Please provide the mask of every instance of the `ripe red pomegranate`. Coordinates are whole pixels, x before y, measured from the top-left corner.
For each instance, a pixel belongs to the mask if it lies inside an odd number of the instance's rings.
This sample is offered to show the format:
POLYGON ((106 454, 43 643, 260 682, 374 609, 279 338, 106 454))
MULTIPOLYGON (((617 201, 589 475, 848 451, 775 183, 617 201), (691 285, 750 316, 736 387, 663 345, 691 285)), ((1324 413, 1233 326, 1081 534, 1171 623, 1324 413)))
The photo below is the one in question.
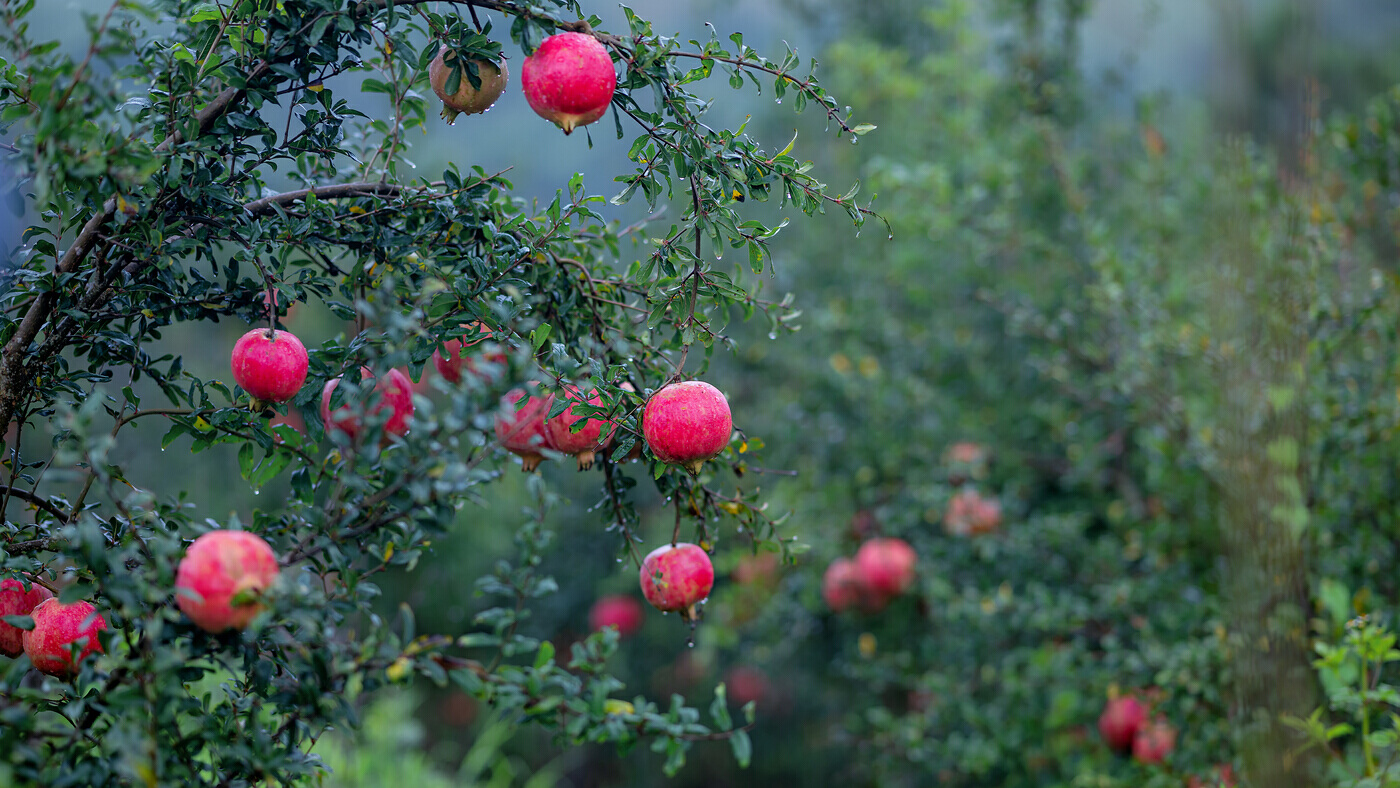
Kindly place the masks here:
POLYGON ((577 127, 587 125, 599 119, 607 110, 616 86, 616 76, 610 56, 605 47, 591 35, 566 31, 546 38, 535 53, 525 59, 521 75, 522 86, 528 103, 536 113, 559 126, 567 135, 577 127))
POLYGON ((479 89, 472 86, 464 63, 462 68, 459 85, 455 93, 447 93, 447 84, 452 70, 450 61, 456 60, 458 56, 443 45, 428 67, 430 86, 444 105, 441 115, 449 124, 453 124, 458 114, 477 114, 487 111, 503 93, 507 85, 509 73, 507 63, 503 60, 498 64, 482 59, 467 61, 476 65, 481 84, 479 89))
POLYGON ((454 384, 461 382, 463 370, 472 375, 482 375, 482 361, 503 368, 507 362, 507 356, 494 342, 483 346, 484 351, 479 358, 467 355, 466 349, 491 340, 491 329, 479 320, 467 325, 478 332, 473 339, 460 338, 450 340, 444 343, 441 351, 435 350, 432 358, 434 366, 443 378, 454 384))
POLYGON ((740 665, 732 668, 726 673, 724 679, 727 697, 739 705, 743 705, 752 702, 760 705, 771 693, 770 683, 766 674, 756 668, 740 665))
POLYGON ((496 414, 495 429, 499 443, 509 451, 522 457, 522 470, 527 472, 535 469, 544 458, 540 451, 543 448, 551 448, 545 429, 545 419, 552 405, 552 395, 540 396, 537 383, 530 383, 530 399, 524 405, 517 408, 517 403, 527 395, 526 389, 520 388, 511 390, 501 400, 501 410, 496 414))
MULTIPOLYGON (((398 369, 390 369, 382 379, 376 379, 369 367, 361 367, 361 391, 371 384, 380 399, 371 412, 376 414, 387 408, 391 410, 391 414, 384 426, 386 435, 404 435, 408 430, 408 424, 414 410, 412 399, 412 384, 408 376, 398 369)), ((353 443, 364 426, 349 404, 343 405, 332 413, 330 409, 333 393, 341 378, 328 380, 323 389, 320 409, 328 434, 341 435, 353 443)))
POLYGON ((708 554, 699 546, 688 543, 661 546, 648 554, 643 561, 640 572, 640 583, 644 596, 652 606, 664 612, 680 612, 684 619, 695 621, 698 604, 707 597, 713 585, 714 569, 708 554))
POLYGON ((855 560, 864 587, 880 597, 892 597, 903 593, 913 583, 917 560, 917 556, 909 544, 897 538, 875 538, 864 543, 857 552, 855 560))
POLYGON ((732 418, 726 398, 717 388, 702 381, 688 381, 668 385, 653 394, 643 412, 643 435, 653 454, 664 463, 680 464, 693 475, 698 474, 704 462, 718 454, 729 443, 733 430, 732 418))
MULTIPOLYGON (((31 583, 28 591, 25 590, 23 581, 17 578, 7 578, 0 582, 0 616, 14 615, 19 616, 29 615, 36 606, 49 599, 53 598, 53 594, 46 588, 36 583, 31 583)), ((23 653, 23 638, 24 630, 0 621, 0 654, 13 658, 23 653)))
POLYGON ((976 490, 968 488, 959 492, 951 499, 944 517, 944 528, 948 534, 958 536, 973 536, 993 533, 999 528, 1002 521, 1002 513, 1000 503, 992 498, 983 498, 976 490))
POLYGON ((70 677, 76 670, 77 663, 95 653, 100 654, 104 652, 97 633, 107 629, 107 622, 90 602, 82 601, 64 604, 56 598, 49 598, 38 605, 30 612, 35 628, 22 634, 23 651, 37 670, 61 678, 70 677), (81 646, 75 660, 71 646, 76 643, 81 646))
POLYGON ((644 622, 644 613, 640 603, 634 597, 625 595, 608 595, 598 599, 590 610, 590 625, 593 630, 599 630, 611 626, 617 629, 621 637, 627 637, 639 630, 644 622))
POLYGON ((842 612, 862 603, 866 593, 861 572, 853 560, 845 558, 838 558, 830 564, 823 577, 822 594, 824 601, 833 612, 842 612))
POLYGON ((271 547, 260 536, 242 531, 219 530, 206 533, 195 539, 178 565, 176 583, 178 607, 200 628, 215 633, 231 629, 243 630, 262 609, 256 597, 275 581, 279 573, 278 561, 271 547))
POLYGON ((306 379, 309 361, 306 349, 297 337, 289 332, 260 328, 245 333, 236 343, 232 351, 231 366, 234 379, 256 402, 279 403, 288 401, 298 393, 306 379))
POLYGON ((1214 769, 1212 777, 1206 780, 1194 775, 1188 779, 1187 788, 1235 788, 1236 782, 1231 764, 1218 764, 1214 769))
MULTIPOLYGON (((611 421, 594 417, 577 431, 573 431, 573 426, 585 418, 574 412, 576 406, 570 405, 563 412, 545 422, 546 438, 551 447, 562 453, 575 456, 580 470, 588 470, 593 463, 596 454, 611 437, 617 426, 611 421)), ((567 385, 565 389, 568 398, 574 402, 583 401, 584 397, 577 386, 567 385)), ((597 391, 590 391, 585 402, 591 406, 602 407, 604 403, 597 391)))
POLYGON ((779 561, 779 554, 765 551, 755 555, 747 555, 740 559, 733 572, 733 578, 737 583, 745 585, 753 584, 766 587, 770 587, 776 584, 779 561))
POLYGON ((1135 736, 1147 721, 1147 708, 1134 696, 1121 696, 1108 701, 1098 721, 1098 728, 1101 735, 1110 748, 1116 751, 1125 752, 1132 748, 1135 736))
POLYGON ((1134 759, 1145 764, 1159 764, 1174 750, 1177 731, 1165 718, 1160 717, 1138 730, 1132 742, 1132 752, 1134 759))

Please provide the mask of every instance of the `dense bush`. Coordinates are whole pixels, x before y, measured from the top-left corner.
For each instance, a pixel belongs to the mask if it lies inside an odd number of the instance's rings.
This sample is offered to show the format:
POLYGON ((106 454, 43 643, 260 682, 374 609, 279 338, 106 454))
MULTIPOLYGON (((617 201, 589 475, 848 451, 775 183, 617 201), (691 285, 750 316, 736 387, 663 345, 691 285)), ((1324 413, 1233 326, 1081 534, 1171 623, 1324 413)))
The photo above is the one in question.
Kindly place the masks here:
MULTIPOLYGON (((792 307, 758 296, 778 225, 742 213, 765 199, 812 215, 829 207, 863 225, 869 209, 819 183, 801 161, 706 120, 707 104, 689 91, 711 75, 773 91, 823 115, 837 136, 864 134, 792 54, 771 62, 733 36, 692 43, 658 35, 632 12, 617 35, 574 2, 448 4, 443 13, 411 0, 115 1, 104 15, 86 18, 91 43, 75 58, 27 33, 35 0, 4 0, 0 108, 16 206, 29 218, 3 300, 0 422, 10 425, 3 484, 5 577, 55 592, 61 601, 8 611, 3 625, 27 630, 26 656, 5 661, 0 679, 2 782, 51 785, 306 783, 324 769, 313 745, 327 729, 356 722, 355 700, 415 676, 471 694, 513 725, 532 720, 568 744, 648 742, 674 773, 695 740, 726 740, 740 762, 751 758, 745 719, 717 692, 705 719, 679 696, 608 703, 622 684, 607 672, 617 635, 603 632, 560 648, 521 629, 534 603, 560 587, 541 567, 552 495, 535 475, 514 549, 469 578, 493 602, 463 626, 425 632, 408 606, 380 615, 378 575, 416 567, 426 550, 472 527, 471 507, 513 462, 496 445, 492 421, 511 416, 506 389, 537 381, 535 401, 619 426, 595 476, 607 502, 596 538, 610 556, 645 553, 633 496, 641 479, 677 501, 671 543, 683 536, 713 547, 743 524, 743 541, 781 552, 790 544, 751 492, 719 493, 712 485, 744 471, 759 431, 694 476, 645 456, 635 477, 623 464, 640 435, 640 404, 661 384, 703 373, 731 315, 762 316, 778 331, 792 307), (416 178, 406 154, 411 134, 429 123, 428 66, 441 47, 454 54, 444 92, 475 86, 508 49, 530 54, 560 31, 585 37, 621 75, 599 124, 558 143, 584 147, 589 133, 635 135, 613 204, 676 205, 670 222, 626 225, 602 218, 606 199, 588 192, 581 174, 542 206, 514 196, 505 175, 454 164, 439 175, 416 178), (210 338, 166 352, 191 326, 228 320, 275 328, 290 308, 321 308, 340 333, 310 348, 309 376, 286 405, 273 385, 255 399, 216 373, 232 347, 210 338), (270 492, 231 516, 201 502, 210 492, 131 458, 134 444, 191 454, 194 464, 231 449, 242 479, 215 477, 213 487, 270 492), (436 377, 408 414, 399 370, 418 382, 453 339, 478 339, 478 320, 492 331, 473 372, 454 385, 436 377), (176 569, 192 537, 236 529, 261 537, 202 557, 203 568, 176 569), (386 97, 388 114, 368 115, 346 99, 357 92, 386 97), (259 550, 285 570, 276 583, 246 562, 259 550), (70 630, 56 631, 45 609, 82 600, 96 607, 64 608, 70 630), (569 395, 572 383, 600 394, 591 405, 569 395)), ((490 129, 490 118, 465 118, 474 134, 490 129)))

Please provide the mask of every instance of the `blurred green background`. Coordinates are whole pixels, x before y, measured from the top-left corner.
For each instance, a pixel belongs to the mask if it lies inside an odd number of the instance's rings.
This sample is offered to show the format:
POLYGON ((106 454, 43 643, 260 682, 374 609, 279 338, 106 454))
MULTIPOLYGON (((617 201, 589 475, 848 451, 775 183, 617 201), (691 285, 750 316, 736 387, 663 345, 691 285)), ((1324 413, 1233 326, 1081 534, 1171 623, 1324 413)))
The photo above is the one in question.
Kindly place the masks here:
MULTIPOLYGON (((700 39, 742 29, 749 44, 773 54, 787 44, 823 63, 820 74, 858 120, 880 126, 856 145, 821 134, 821 119, 715 81, 713 123, 736 125, 778 150, 795 132, 797 153, 818 163, 830 184, 860 180, 893 233, 873 222, 856 238, 842 223, 795 222, 776 240, 771 296, 792 292, 803 310, 800 333, 770 338, 768 325, 731 323, 737 354, 718 358, 706 377, 729 395, 738 428, 763 441, 762 466, 796 473, 755 474, 776 510, 792 509, 785 531, 810 548, 791 567, 748 556, 741 534, 715 546, 719 581, 692 649, 679 621, 652 613, 616 657, 625 697, 706 696, 720 680, 732 699, 758 701, 754 763, 740 772, 724 744, 702 745, 676 778, 661 778, 658 755, 642 750, 620 757, 609 746, 566 750, 456 692, 422 683, 409 693, 367 702, 362 731, 335 732, 317 747, 334 771, 326 786, 415 785, 586 786, 713 785, 1179 786, 1217 765, 1278 756, 1277 730, 1250 718, 1260 685, 1288 676, 1287 647, 1262 658, 1252 644, 1277 602, 1256 579, 1293 572, 1302 589, 1292 601, 1307 637, 1333 639, 1356 608, 1385 612, 1395 607, 1397 97, 1386 92, 1400 80, 1400 4, 1388 0, 870 0, 640 1, 633 6, 660 30, 700 39), (877 616, 833 615, 821 603, 821 572, 881 532, 910 540, 920 555, 919 590, 877 616), (1092 728, 1106 696, 1151 687, 1159 710, 1180 730, 1169 768, 1148 769, 1107 753, 1092 728), (1281 434, 1295 438, 1303 488, 1296 497, 1250 477, 1240 459, 1266 454, 1281 434), (960 537, 944 529, 950 500, 960 489, 998 500, 1004 519, 987 538, 960 537), (1259 512, 1300 505, 1308 530, 1275 551, 1259 512), (969 469, 950 462, 946 450, 957 442, 976 442, 989 458, 969 469), (1267 398, 1283 385, 1291 405, 1267 398)), ((577 170, 590 190, 612 196, 623 144, 606 122, 564 139, 511 90, 487 116, 433 125, 410 156, 425 173, 449 163, 510 170, 521 195, 548 199, 577 170)), ((411 607, 422 631, 468 632, 484 603, 472 584, 503 554, 526 497, 518 474, 494 488, 490 502, 465 509, 453 532, 413 572, 384 579, 383 613, 411 607)), ((535 608, 529 632, 564 648, 588 631, 588 609, 602 594, 638 596, 635 568, 619 562, 616 535, 605 533, 593 476, 547 462, 542 472, 569 501, 552 514, 557 537, 549 568, 562 592, 535 608)), ((130 463, 199 494, 211 516, 260 504, 238 479, 234 455, 211 450, 197 463, 150 448, 130 463)), ((202 376, 222 374, 241 324, 170 333, 164 341, 202 376)), ((107 0, 49 0, 36 21, 77 49, 74 10, 98 10, 107 0)), ((304 304, 286 322, 311 345, 348 328, 304 304)), ((1322 703, 1313 674, 1299 683, 1298 693, 1264 687, 1290 713, 1322 703)), ((642 510, 654 544, 670 531, 660 499, 642 510)), ((621 13, 608 5, 584 7, 620 28, 621 13)), ((1338 780, 1335 765, 1310 767, 1316 779, 1338 780)), ((359 108, 382 113, 381 99, 363 95, 359 108)), ((641 219, 635 208, 610 209, 623 222, 641 219)))

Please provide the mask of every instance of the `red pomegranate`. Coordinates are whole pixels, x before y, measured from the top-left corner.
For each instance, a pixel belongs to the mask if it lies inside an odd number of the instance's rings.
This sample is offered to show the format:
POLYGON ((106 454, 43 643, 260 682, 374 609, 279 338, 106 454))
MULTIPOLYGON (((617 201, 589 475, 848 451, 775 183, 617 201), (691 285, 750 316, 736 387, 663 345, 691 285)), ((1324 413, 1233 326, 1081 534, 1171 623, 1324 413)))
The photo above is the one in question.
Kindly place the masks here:
POLYGON ((621 637, 627 637, 639 630, 644 622, 644 613, 640 603, 633 596, 621 595, 608 595, 598 599, 590 610, 590 627, 596 631, 610 626, 617 629, 621 637))
POLYGON ((507 355, 494 343, 490 343, 491 329, 479 320, 466 326, 477 330, 474 338, 468 339, 464 337, 445 341, 441 350, 435 350, 432 358, 434 366, 443 378, 454 384, 461 382, 463 371, 473 375, 481 375, 484 371, 483 362, 503 368, 507 362, 507 355), (481 344, 483 351, 479 355, 467 355, 467 349, 481 344))
POLYGON ((1138 730, 1132 742, 1132 752, 1134 759, 1145 764, 1160 764, 1174 750, 1177 733, 1175 728, 1164 718, 1160 717, 1138 730))
POLYGON ((855 562, 860 574, 862 585, 873 593, 882 597, 892 597, 903 593, 914 581, 917 559, 915 552, 907 542, 896 538, 881 537, 869 540, 861 546, 856 555, 855 562))
MULTIPOLYGON (((362 367, 361 388, 363 392, 371 383, 380 400, 372 412, 377 414, 387 408, 392 411, 384 427, 386 435, 403 435, 407 433, 410 419, 414 411, 412 399, 412 384, 407 375, 397 369, 390 369, 382 379, 376 379, 369 368, 362 367)), ((347 403, 331 413, 330 409, 333 393, 341 378, 328 380, 323 389, 320 412, 328 434, 342 435, 353 442, 360 433, 363 426, 360 418, 347 403)))
POLYGON ((195 539, 178 565, 176 578, 177 604, 196 626, 210 632, 244 629, 262 609, 256 597, 275 582, 280 570, 276 556, 267 542, 257 535, 245 531, 217 530, 202 535, 195 539))
POLYGON ((999 528, 1002 521, 1002 513, 1000 503, 993 498, 983 498, 976 490, 968 488, 960 491, 951 499, 944 517, 944 528, 948 534, 958 536, 973 536, 993 533, 999 528))
POLYGON ((695 620, 697 611, 697 605, 707 597, 713 585, 714 571, 709 555, 699 546, 687 543, 658 547, 644 558, 640 572, 640 583, 644 596, 652 606, 664 612, 680 612, 684 620, 695 620))
POLYGON ((740 665, 732 668, 725 674, 726 693, 728 698, 741 706, 750 702, 761 704, 771 693, 770 683, 765 673, 751 666, 740 665))
MULTIPOLYGON (((579 470, 588 470, 593 463, 596 454, 611 437, 616 427, 611 421, 597 417, 590 418, 586 424, 577 431, 573 430, 574 425, 583 420, 583 416, 575 413, 575 406, 571 405, 558 415, 546 421, 545 426, 548 445, 562 453, 577 457, 579 470)), ((590 391, 586 399, 577 386, 567 384, 565 388, 566 396, 573 402, 585 401, 589 406, 602 407, 604 403, 597 391, 590 391)))
POLYGON ((29 658, 34 667, 44 673, 66 679, 76 672, 77 664, 91 655, 105 653, 97 633, 107 629, 107 623, 92 603, 83 600, 64 605, 56 598, 50 598, 37 605, 30 613, 35 628, 22 634, 23 651, 29 658), (75 659, 72 648, 75 643, 82 644, 75 659))
POLYGON ((615 91, 616 77, 611 59, 605 47, 593 36, 581 33, 567 32, 547 37, 536 51, 525 59, 521 75, 522 86, 528 103, 536 113, 559 126, 567 135, 576 128, 596 121, 605 113, 615 91))
POLYGON ((300 390, 306 379, 309 360, 307 351, 297 337, 290 332, 261 328, 246 332, 236 343, 232 351, 231 366, 234 379, 257 403, 281 403, 292 399, 300 390))
POLYGON ((704 462, 720 453, 730 440, 733 430, 732 416, 726 399, 718 389, 702 381, 688 381, 667 385, 653 394, 643 412, 643 435, 653 454, 664 463, 680 464, 693 475, 698 474, 704 462))
MULTIPOLYGON (((32 581, 26 592, 23 580, 16 578, 7 578, 0 582, 0 616, 14 615, 19 616, 30 615, 36 606, 49 599, 53 598, 53 594, 46 588, 32 581)), ((0 654, 13 658, 23 653, 23 630, 0 620, 0 654)))
POLYGON ((474 59, 466 62, 475 65, 480 81, 480 88, 473 87, 464 64, 460 76, 460 82, 454 94, 447 91, 447 84, 452 71, 451 62, 457 60, 457 55, 443 45, 428 67, 430 86, 444 105, 441 115, 449 124, 453 124, 458 114, 477 114, 487 111, 502 94, 507 86, 509 71, 504 59, 499 64, 482 59, 474 59))
POLYGON ((496 435, 501 446, 522 458, 522 471, 533 471, 544 458, 540 450, 546 448, 554 448, 549 444, 545 428, 545 419, 552 406, 552 395, 540 396, 537 383, 530 383, 529 388, 530 399, 522 406, 516 405, 528 394, 525 388, 512 389, 501 400, 501 408, 496 417, 495 424, 496 435))
POLYGON ((846 558, 837 558, 830 564, 823 577, 822 596, 828 607, 834 612, 842 612, 862 603, 867 592, 862 581, 862 574, 854 561, 846 558))
POLYGON ((1101 735, 1110 748, 1116 751, 1125 752, 1132 748, 1135 736, 1147 721, 1147 708, 1134 696, 1121 696, 1108 701, 1098 721, 1098 728, 1101 735))

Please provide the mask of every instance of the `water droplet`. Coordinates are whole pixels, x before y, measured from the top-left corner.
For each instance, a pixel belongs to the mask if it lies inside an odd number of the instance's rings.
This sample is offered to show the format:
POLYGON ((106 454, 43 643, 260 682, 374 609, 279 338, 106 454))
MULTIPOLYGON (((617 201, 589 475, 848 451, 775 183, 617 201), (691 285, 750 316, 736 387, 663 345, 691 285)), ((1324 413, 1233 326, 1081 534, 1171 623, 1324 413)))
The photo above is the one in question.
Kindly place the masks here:
POLYGON ((771 330, 768 334, 768 339, 773 340, 777 339, 777 335, 776 332, 771 332, 771 330))
POLYGON ((260 491, 258 490, 254 490, 253 494, 256 496, 256 495, 260 495, 260 491))
POLYGON ((723 256, 722 253, 716 253, 715 257, 717 261, 722 260, 723 256))
POLYGON ((887 236, 887 240, 891 241, 893 240, 893 236, 892 233, 887 236))
POLYGON ((782 100, 781 98, 777 98, 776 100, 775 98, 775 103, 780 105, 782 104, 782 100))
POLYGON ((851 144, 858 144, 859 140, 859 138, 855 136, 851 136, 850 139, 851 144))

